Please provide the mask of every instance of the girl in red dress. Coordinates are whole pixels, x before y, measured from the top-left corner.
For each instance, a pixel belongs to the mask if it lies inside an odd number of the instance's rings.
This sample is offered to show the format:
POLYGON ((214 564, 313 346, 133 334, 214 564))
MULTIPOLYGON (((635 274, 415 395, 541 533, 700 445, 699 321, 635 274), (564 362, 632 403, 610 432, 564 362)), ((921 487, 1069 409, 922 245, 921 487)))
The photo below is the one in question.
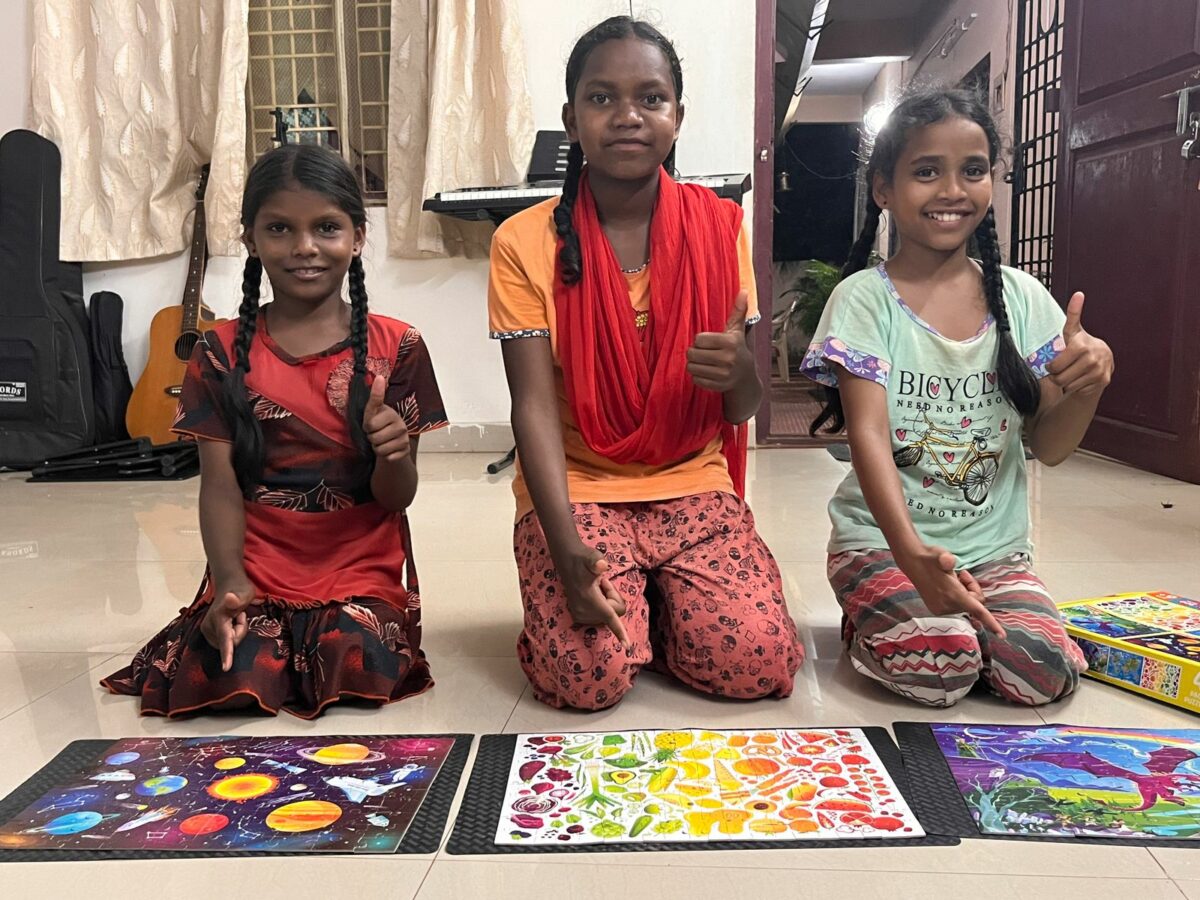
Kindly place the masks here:
POLYGON ((418 434, 447 424, 428 351, 418 331, 404 322, 369 313, 362 260, 367 215, 354 173, 338 155, 320 147, 302 144, 279 147, 260 158, 248 177, 242 204, 243 239, 249 251, 238 319, 208 332, 190 359, 174 430, 199 442, 202 469, 198 512, 208 568, 195 601, 138 652, 129 666, 101 681, 113 693, 142 696, 142 714, 177 716, 205 710, 249 709, 314 718, 330 703, 349 700, 382 704, 422 692, 433 685, 420 644, 420 602, 405 511, 416 495, 418 434), (270 280, 272 303, 258 305, 262 272, 270 280), (350 303, 341 299, 348 273, 350 303))

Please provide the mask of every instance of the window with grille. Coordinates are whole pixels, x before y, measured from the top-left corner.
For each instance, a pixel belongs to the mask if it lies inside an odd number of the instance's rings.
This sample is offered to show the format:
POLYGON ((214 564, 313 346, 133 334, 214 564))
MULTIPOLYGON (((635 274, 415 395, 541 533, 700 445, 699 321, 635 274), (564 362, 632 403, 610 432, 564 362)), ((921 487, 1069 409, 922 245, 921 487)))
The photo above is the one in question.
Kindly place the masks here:
POLYGON ((1010 250, 1013 265, 1031 273, 1049 287, 1052 275, 1056 176, 1059 146, 1059 105, 1062 74, 1063 27, 1066 0, 1019 0, 1017 11, 1017 80, 1014 109, 1014 161, 1010 178, 1013 188, 1012 226, 1010 250))
POLYGON ((387 107, 391 0, 249 0, 248 154, 252 160, 275 145, 279 119, 286 127, 287 142, 319 143, 340 152, 358 174, 368 203, 386 202, 387 132, 387 107))

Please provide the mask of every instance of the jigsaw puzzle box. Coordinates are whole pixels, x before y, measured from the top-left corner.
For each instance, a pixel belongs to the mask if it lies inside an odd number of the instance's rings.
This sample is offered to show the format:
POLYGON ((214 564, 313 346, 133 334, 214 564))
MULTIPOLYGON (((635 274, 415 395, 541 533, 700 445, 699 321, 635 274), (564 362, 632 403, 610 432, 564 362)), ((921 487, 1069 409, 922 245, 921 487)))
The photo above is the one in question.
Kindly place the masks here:
POLYGON ((1058 603, 1068 633, 1081 647, 1089 662, 1089 677, 1195 712, 1200 712, 1200 601, 1164 592, 1122 594, 1058 603))

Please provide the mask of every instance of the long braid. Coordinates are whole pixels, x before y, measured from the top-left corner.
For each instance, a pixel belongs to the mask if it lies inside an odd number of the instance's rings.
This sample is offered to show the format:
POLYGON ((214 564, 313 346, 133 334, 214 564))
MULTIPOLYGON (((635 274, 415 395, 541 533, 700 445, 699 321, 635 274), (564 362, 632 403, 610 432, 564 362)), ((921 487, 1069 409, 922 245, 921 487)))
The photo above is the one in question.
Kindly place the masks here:
POLYGON ((356 445, 365 458, 373 463, 374 453, 363 427, 363 418, 370 391, 367 381, 368 327, 368 297, 365 286, 365 274, 361 256, 356 256, 352 259, 348 272, 349 292, 351 303, 350 341, 353 353, 353 373, 350 385, 346 414, 351 435, 356 445))
POLYGON ((845 278, 865 268, 877 236, 882 211, 872 195, 868 194, 865 217, 863 227, 851 249, 841 272, 841 277, 845 278))
POLYGON ((1000 249, 993 210, 990 206, 974 234, 982 264, 984 293, 989 311, 994 319, 998 334, 997 353, 997 377, 1002 394, 1022 416, 1028 418, 1036 414, 1039 405, 1040 391, 1036 378, 1020 354, 1012 335, 1011 324, 1003 295, 1000 249))
POLYGON ((579 237, 573 225, 573 212, 578 193, 584 158, 581 146, 578 142, 573 142, 570 146, 562 196, 555 208, 553 216, 557 233, 563 243, 559 254, 560 270, 563 282, 568 285, 577 283, 582 276, 582 255, 579 237))
MULTIPOLYGON (((863 227, 851 249, 846 262, 841 271, 841 277, 845 278, 865 268, 878 231, 882 211, 872 195, 868 194, 865 217, 863 227)), ((814 436, 820 428, 828 422, 828 433, 839 433, 845 426, 844 411, 842 405, 839 390, 835 387, 824 385, 826 404, 810 425, 809 434, 814 436)))
POLYGON ((234 345, 234 359, 223 395, 224 407, 234 440, 233 463, 239 486, 248 500, 261 478, 264 462, 262 430, 250 404, 245 385, 245 378, 251 369, 249 351, 256 331, 259 308, 259 295, 263 268, 260 258, 250 256, 245 263, 242 286, 243 298, 239 308, 238 325, 234 345))

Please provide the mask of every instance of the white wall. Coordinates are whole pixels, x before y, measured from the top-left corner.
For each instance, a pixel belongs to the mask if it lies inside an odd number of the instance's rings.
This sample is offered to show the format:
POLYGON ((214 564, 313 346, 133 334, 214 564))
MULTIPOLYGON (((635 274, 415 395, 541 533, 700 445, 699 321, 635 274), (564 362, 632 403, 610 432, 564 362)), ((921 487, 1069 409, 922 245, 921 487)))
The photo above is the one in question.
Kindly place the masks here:
MULTIPOLYGON (((372 213, 367 257, 369 289, 373 310, 400 317, 420 327, 429 343, 451 420, 464 427, 427 443, 471 449, 502 449, 510 439, 508 398, 498 345, 486 337, 486 261, 448 260, 398 260, 383 257, 386 240, 384 217, 379 209, 372 213)), ((685 175, 751 172, 753 147, 754 4, 744 0, 634 0, 634 13, 654 23, 674 41, 683 60, 686 114, 678 151, 678 166, 685 175)), ((605 17, 629 11, 628 0, 516 0, 526 40, 528 81, 537 129, 559 129, 565 62, 578 35, 605 17)), ((129 263, 86 266, 84 278, 85 297, 98 290, 114 290, 125 299, 125 353, 134 379, 146 363, 148 326, 156 310, 180 302, 186 271, 185 255, 173 257, 129 263)), ((0 124, 28 99, 29 40, 22 29, 7 28, 0 35, 0 84, 5 84, 0 124), (24 81, 3 77, 11 67, 24 81), (9 84, 20 84, 21 90, 8 92, 9 84)), ((240 261, 219 258, 210 264, 204 292, 206 302, 221 316, 232 315, 240 299, 240 261)))
MULTIPOLYGON (((862 96, 862 105, 864 113, 879 103, 896 101, 903 88, 902 74, 903 62, 888 62, 883 65, 879 73, 862 96)), ((891 254, 890 238, 888 225, 890 213, 884 210, 877 243, 877 250, 885 258, 891 254)))
POLYGON ((857 123, 861 121, 864 108, 862 95, 814 95, 806 92, 797 106, 796 115, 793 121, 797 123, 857 123))
POLYGON ((33 0, 0 0, 3 10, 0 14, 0 136, 14 129, 28 127, 29 118, 31 51, 32 43, 30 6, 33 0))
MULTIPOLYGON (((990 54, 992 110, 1002 135, 1007 140, 1011 140, 1015 71, 1015 5, 995 0, 985 1, 951 0, 924 37, 917 51, 904 66, 904 82, 908 84, 916 76, 916 82, 953 85, 963 77, 986 55, 990 54), (956 19, 962 20, 977 12, 978 17, 945 59, 938 53, 932 53, 921 67, 921 61, 956 19)), ((1004 258, 1008 258, 1011 205, 1011 187, 998 176, 995 181, 993 202, 1004 258)))

